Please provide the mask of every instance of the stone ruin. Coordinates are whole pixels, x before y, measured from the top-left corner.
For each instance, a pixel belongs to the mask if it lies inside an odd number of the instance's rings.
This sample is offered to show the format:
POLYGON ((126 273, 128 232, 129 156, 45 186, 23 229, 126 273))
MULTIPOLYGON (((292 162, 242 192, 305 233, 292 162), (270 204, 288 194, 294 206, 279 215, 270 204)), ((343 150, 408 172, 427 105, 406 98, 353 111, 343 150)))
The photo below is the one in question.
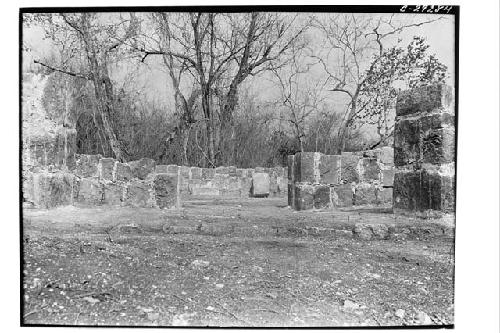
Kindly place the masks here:
POLYGON ((136 207, 180 208, 182 200, 194 196, 245 197, 288 197, 288 205, 295 210, 324 209, 358 206, 374 206, 393 207, 395 213, 426 217, 433 217, 455 212, 455 129, 454 97, 452 88, 442 85, 428 86, 402 92, 397 100, 394 146, 359 152, 346 152, 339 155, 327 155, 317 152, 302 152, 288 156, 288 167, 243 169, 232 166, 213 168, 205 168, 170 165, 157 165, 154 160, 146 158, 126 163, 98 155, 76 155, 76 130, 59 124, 48 117, 41 102, 47 78, 41 75, 26 74, 23 78, 22 123, 22 157, 23 203, 25 207, 50 208, 65 205, 81 204, 88 205, 124 205, 136 207))
POLYGON ((388 147, 362 152, 343 153, 339 155, 326 155, 316 152, 303 152, 288 156, 288 205, 296 210, 300 210, 345 207, 361 205, 381 206, 392 205, 394 213, 429 218, 442 217, 455 212, 455 122, 454 93, 451 87, 444 85, 430 85, 403 92, 398 96, 394 137, 394 149, 388 147))
POLYGON ((286 196, 287 179, 286 170, 282 167, 268 168, 242 169, 234 167, 203 168, 171 165, 157 165, 154 160, 146 158, 126 163, 121 163, 114 159, 97 155, 76 155, 76 130, 68 127, 50 118, 42 102, 45 87, 48 81, 48 76, 32 74, 23 74, 22 113, 22 171, 23 203, 24 207, 48 208, 75 204, 90 205, 124 205, 138 207, 179 208, 182 200, 190 196, 257 197, 286 196))
POLYGON ((364 205, 392 205, 392 191, 394 175, 393 149, 389 147, 384 147, 379 149, 359 152, 347 152, 340 155, 326 155, 316 152, 301 152, 288 156, 288 205, 296 210, 302 210, 357 206, 364 205))
POLYGON ((455 114, 454 93, 453 88, 445 85, 433 85, 402 92, 398 97, 396 109, 396 118, 394 140, 394 159, 396 170, 394 185, 394 212, 402 214, 409 214, 424 217, 437 217, 455 212, 455 114))

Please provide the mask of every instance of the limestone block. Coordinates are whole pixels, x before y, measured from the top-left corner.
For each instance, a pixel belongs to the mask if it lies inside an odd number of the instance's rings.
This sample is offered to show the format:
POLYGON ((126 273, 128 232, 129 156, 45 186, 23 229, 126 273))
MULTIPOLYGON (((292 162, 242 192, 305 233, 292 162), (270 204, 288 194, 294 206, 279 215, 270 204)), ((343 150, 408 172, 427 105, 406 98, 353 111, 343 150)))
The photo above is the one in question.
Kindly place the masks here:
POLYGON ((378 203, 377 192, 377 187, 371 184, 365 183, 361 183, 356 185, 355 189, 354 198, 354 204, 357 205, 373 205, 378 203))
POLYGON ((205 179, 213 179, 215 174, 215 169, 211 168, 203 168, 202 171, 202 178, 205 179))
POLYGON ((269 180, 269 188, 270 196, 274 197, 278 196, 279 192, 277 177, 275 173, 273 171, 270 175, 269 180))
POLYGON ((248 168, 247 171, 247 176, 251 178, 253 175, 255 171, 254 169, 250 168, 248 168))
POLYGON ((247 177, 248 171, 247 173, 247 169, 237 168, 236 171, 236 176, 241 178, 243 177, 247 177))
POLYGON ((153 182, 154 197, 156 205, 160 208, 171 208, 178 207, 180 202, 178 196, 178 174, 172 174, 164 173, 155 175, 153 182))
POLYGON ((288 155, 287 160, 288 180, 289 179, 290 181, 294 181, 294 159, 295 155, 288 155))
POLYGON ((201 179, 202 177, 202 169, 198 167, 191 167, 190 169, 191 179, 201 179))
POLYGON ((317 209, 329 208, 332 207, 332 203, 330 191, 330 186, 321 184, 319 185, 314 185, 313 202, 313 207, 317 209))
POLYGON ((380 180, 380 168, 379 166, 376 158, 362 158, 359 165, 359 168, 361 176, 361 180, 366 182, 370 182, 380 180))
POLYGON ((394 148, 385 146, 387 147, 382 147, 379 149, 380 151, 378 158, 380 162, 381 163, 387 166, 391 166, 394 165, 394 148))
POLYGON ((383 204, 385 205, 390 204, 392 205, 393 199, 393 188, 387 187, 389 188, 386 188, 378 189, 377 194, 377 199, 378 203, 383 204))
POLYGON ((302 182, 315 183, 320 179, 317 179, 319 175, 319 171, 317 168, 318 161, 321 155, 320 153, 310 152, 300 152, 295 154, 294 161, 294 182, 302 182))
POLYGON ((112 158, 101 158, 99 162, 99 169, 100 171, 99 178, 106 181, 112 181, 113 179, 113 173, 114 165, 116 161, 112 158))
POLYGON ((146 179, 149 174, 154 172, 154 170, 156 163, 153 159, 147 158, 142 158, 142 159, 135 161, 129 162, 128 165, 130 166, 133 176, 142 180, 146 179))
POLYGON ((158 174, 161 173, 173 173, 177 174, 177 170, 174 171, 176 172, 169 172, 169 166, 167 165, 157 165, 155 166, 155 170, 154 172, 158 174))
POLYGON ((250 177, 245 177, 241 178, 241 197, 249 197, 251 196, 251 192, 252 178, 250 177))
POLYGON ((229 176, 227 179, 226 185, 224 188, 223 195, 229 197, 240 197, 241 195, 241 185, 240 178, 239 178, 235 176, 229 176))
POLYGON ((212 196, 217 196, 221 195, 220 189, 216 187, 216 186, 212 180, 207 180, 203 179, 198 183, 191 183, 190 186, 190 191, 191 195, 212 196))
POLYGON ((127 181, 132 179, 133 175, 130 167, 127 163, 116 162, 115 167, 114 177, 114 181, 127 181))
POLYGON ((101 157, 100 155, 79 155, 76 160, 76 169, 75 173, 81 177, 98 177, 98 167, 99 161, 101 157))
POLYGON ((123 184, 119 183, 108 183, 103 185, 103 203, 113 205, 121 205, 123 202, 125 187, 123 184))
POLYGON ((229 174, 231 170, 230 171, 230 167, 224 166, 220 166, 216 168, 215 169, 215 173, 218 174, 229 174))
POLYGON ((421 129, 419 119, 412 119, 410 120, 401 120, 396 122, 394 133, 394 163, 396 166, 413 165, 418 166, 421 161, 420 136, 421 129))
POLYGON ((295 209, 294 202, 295 204, 295 198, 294 200, 295 192, 295 187, 294 183, 288 183, 288 192, 287 196, 288 202, 288 206, 294 209, 295 209))
POLYGON ((346 153, 341 154, 341 182, 345 184, 349 184, 353 182, 358 183, 360 180, 360 176, 358 170, 358 166, 360 159, 360 157, 354 154, 346 153))
POLYGON ((420 118, 421 128, 422 152, 422 162, 425 163, 438 164, 455 162, 455 137, 454 116, 444 115, 433 115, 420 118))
POLYGON ((75 177, 69 173, 57 172, 59 173, 34 173, 29 176, 30 179, 27 184, 28 190, 27 197, 28 195, 28 201, 32 202, 34 207, 41 208, 51 208, 59 206, 69 205, 73 203, 73 196, 75 177))
POLYGON ((396 116, 402 116, 424 112, 430 112, 438 110, 446 110, 454 114, 454 92, 452 87, 441 84, 436 84, 421 87, 401 92, 398 96, 396 106, 396 116))
POLYGON ((270 179, 269 174, 261 172, 255 172, 252 176, 252 186, 251 190, 253 198, 254 197, 265 197, 269 196, 270 192, 270 179))
POLYGON ((382 183, 384 187, 392 187, 394 182, 394 179, 395 169, 386 169, 382 170, 382 183))
POLYGON ((91 178, 82 178, 79 182, 79 187, 78 191, 77 200, 80 203, 90 205, 97 205, 102 204, 104 192, 102 183, 100 183, 97 179, 91 178))
POLYGON ((338 185, 334 186, 333 191, 332 200, 335 207, 351 207, 353 204, 354 197, 354 193, 351 184, 340 184, 342 185, 338 185))
POLYGON ((278 188, 278 192, 281 194, 283 194, 287 192, 288 188, 288 179, 285 177, 277 177, 278 188))
POLYGON ((176 165, 167 165, 167 173, 177 174, 178 172, 179 167, 176 165))
POLYGON ((126 194, 126 199, 125 201, 127 205, 135 207, 150 207, 150 187, 147 183, 142 181, 134 180, 129 183, 127 187, 126 194))
POLYGON ((320 183, 325 184, 338 184, 340 180, 341 162, 341 155, 325 155, 321 154, 319 162, 319 169, 320 183))
POLYGON ((436 172, 429 172, 425 170, 419 170, 417 171, 397 171, 395 175, 394 186, 394 208, 409 211, 420 211, 433 210, 447 213, 455 211, 455 176, 443 175, 436 172))
POLYGON ((309 184, 305 184, 295 183, 294 190, 295 190, 294 197, 294 210, 308 210, 314 208, 314 186, 309 184))

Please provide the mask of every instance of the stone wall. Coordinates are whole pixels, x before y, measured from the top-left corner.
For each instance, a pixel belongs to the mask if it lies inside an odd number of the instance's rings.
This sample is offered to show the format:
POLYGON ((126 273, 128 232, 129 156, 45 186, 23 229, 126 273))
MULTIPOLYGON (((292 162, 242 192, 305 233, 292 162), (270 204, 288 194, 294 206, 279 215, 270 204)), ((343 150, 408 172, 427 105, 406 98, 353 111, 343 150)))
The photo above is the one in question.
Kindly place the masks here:
POLYGON ((24 185, 24 200, 28 206, 40 208, 49 208, 65 205, 118 205, 140 207, 172 208, 181 206, 181 200, 194 196, 253 197, 285 196, 287 184, 285 168, 280 167, 270 168, 241 169, 234 167, 205 168, 170 165, 157 165, 154 160, 146 158, 125 163, 98 155, 77 155, 73 169, 51 168, 38 167, 29 169, 25 174, 24 185))
POLYGON ((391 205, 393 193, 394 165, 393 150, 390 146, 373 150, 358 152, 347 152, 340 155, 327 155, 317 152, 302 152, 288 156, 288 205, 296 210, 301 210, 340 207, 349 207, 355 205, 391 205))
POLYGON ((452 87, 441 85, 433 85, 402 92, 398 97, 396 109, 396 119, 394 137, 394 155, 396 170, 394 185, 394 209, 396 213, 408 213, 425 217, 433 217, 455 212, 455 119, 454 92, 452 87))

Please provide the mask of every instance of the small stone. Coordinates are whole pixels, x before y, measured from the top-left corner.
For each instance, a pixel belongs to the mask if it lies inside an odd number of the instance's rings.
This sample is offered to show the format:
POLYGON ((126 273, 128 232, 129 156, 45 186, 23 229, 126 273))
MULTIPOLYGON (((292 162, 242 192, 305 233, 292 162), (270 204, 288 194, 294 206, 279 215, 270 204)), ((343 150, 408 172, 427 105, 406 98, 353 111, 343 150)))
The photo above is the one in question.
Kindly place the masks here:
POLYGON ((400 319, 404 318, 405 314, 405 310, 401 309, 397 309, 395 313, 396 317, 400 318, 400 319))
POLYGON ((209 306, 205 309, 209 311, 213 311, 216 309, 214 307, 210 306, 209 306))
POLYGON ((343 307, 346 309, 353 310, 358 309, 360 308, 359 304, 358 304, 354 302, 349 300, 345 300, 343 304, 343 307))
POLYGON ((159 319, 159 313, 147 313, 147 316, 148 320, 154 321, 159 319))
POLYGON ((432 325, 433 323, 432 319, 430 318, 428 314, 422 311, 419 311, 417 314, 417 320, 420 325, 432 325))
POLYGON ((210 262, 196 259, 190 264, 193 266, 197 268, 205 268, 209 266, 210 264, 210 262))
POLYGON ((217 284, 214 286, 218 289, 222 289, 224 286, 224 284, 217 284))

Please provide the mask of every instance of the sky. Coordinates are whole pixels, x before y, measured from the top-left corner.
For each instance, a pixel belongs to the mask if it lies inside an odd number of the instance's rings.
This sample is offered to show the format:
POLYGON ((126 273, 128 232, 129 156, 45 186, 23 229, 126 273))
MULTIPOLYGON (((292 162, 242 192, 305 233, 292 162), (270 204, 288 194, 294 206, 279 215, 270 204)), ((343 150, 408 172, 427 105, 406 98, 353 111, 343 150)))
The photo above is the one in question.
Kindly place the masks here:
MULTIPOLYGON (((412 40, 413 36, 424 36, 429 46, 428 54, 435 54, 440 61, 447 66, 450 76, 447 83, 454 84, 454 20, 452 15, 445 15, 440 20, 417 27, 408 28, 385 42, 385 47, 389 47, 395 44, 397 39, 401 39, 401 45, 405 46, 412 40)), ((158 58, 149 57, 146 65, 141 66, 134 76, 135 88, 143 99, 151 100, 164 105, 167 110, 173 110, 173 98, 170 80, 158 58)), ((252 95, 257 96, 259 101, 263 103, 273 101, 279 98, 279 90, 269 74, 264 74, 254 77, 250 77, 242 84, 241 89, 245 89, 252 95)), ((31 51, 23 54, 23 60, 25 64, 32 62, 32 58, 42 58, 46 56, 53 50, 49 41, 43 38, 43 30, 33 26, 23 31, 23 42, 30 47, 31 51)), ((347 98, 343 93, 325 92, 326 100, 335 112, 344 112, 346 105, 347 98)), ((436 19, 436 15, 419 15, 398 13, 393 16, 394 21, 400 21, 406 24, 436 19)), ((130 83, 125 71, 119 69, 114 71, 114 78, 118 81, 130 83)), ((375 18, 380 17, 389 18, 392 14, 371 14, 363 13, 354 15, 361 18, 371 17, 375 18)), ((311 78, 319 77, 324 74, 319 65, 311 70, 311 78)), ((314 32, 309 35, 313 48, 321 42, 314 32)), ((328 16, 328 13, 322 13, 318 16, 328 16)))

